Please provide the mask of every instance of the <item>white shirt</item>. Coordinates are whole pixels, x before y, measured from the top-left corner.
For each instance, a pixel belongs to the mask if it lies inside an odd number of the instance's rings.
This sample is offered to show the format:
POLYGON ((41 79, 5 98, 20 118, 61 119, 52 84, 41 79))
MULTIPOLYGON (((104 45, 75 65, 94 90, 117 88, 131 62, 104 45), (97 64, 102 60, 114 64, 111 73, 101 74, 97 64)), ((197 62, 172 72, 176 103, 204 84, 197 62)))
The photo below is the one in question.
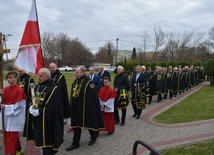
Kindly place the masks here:
MULTIPOLYGON (((25 117, 25 111, 26 101, 24 100, 21 101, 16 103, 17 104, 5 105, 4 114, 4 125, 5 131, 23 131, 24 127, 25 117)), ((1 109, 0 116, 0 130, 2 130, 2 111, 1 109)))

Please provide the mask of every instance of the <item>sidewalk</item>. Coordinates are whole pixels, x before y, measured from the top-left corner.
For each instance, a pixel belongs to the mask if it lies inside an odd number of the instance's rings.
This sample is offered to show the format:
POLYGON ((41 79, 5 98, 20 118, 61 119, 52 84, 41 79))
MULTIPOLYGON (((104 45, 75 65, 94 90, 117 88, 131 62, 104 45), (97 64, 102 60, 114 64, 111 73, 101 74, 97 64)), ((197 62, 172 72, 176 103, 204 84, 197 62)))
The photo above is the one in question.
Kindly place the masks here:
MULTIPOLYGON (((157 104, 155 96, 154 101, 144 109, 142 114, 141 119, 136 119, 132 117, 133 112, 131 104, 127 110, 126 122, 125 126, 116 125, 116 129, 114 135, 107 135, 107 132, 101 132, 96 144, 92 146, 87 146, 90 139, 90 136, 87 130, 83 130, 81 139, 80 144, 80 148, 70 151, 66 151, 65 148, 71 145, 73 133, 67 133, 67 131, 70 127, 68 122, 65 126, 64 139, 64 143, 61 147, 57 155, 118 155, 128 155, 132 154, 132 149, 133 145, 136 140, 142 140, 151 145, 158 150, 172 147, 194 143, 211 139, 214 139, 214 119, 202 121, 193 122, 189 123, 184 123, 173 125, 169 125, 157 123, 152 120, 153 117, 158 114, 176 104, 186 97, 199 89, 204 85, 208 85, 208 82, 203 82, 185 93, 177 96, 176 98, 171 99, 166 99, 157 104)), ((25 146, 25 155, 39 155, 40 150, 35 148, 33 142, 28 143, 25 145, 25 139, 21 138, 23 147, 25 146)), ((143 146, 139 145, 137 150, 138 154, 148 154, 148 152, 143 146)), ((3 149, 1 146, 0 150, 0 154, 3 154, 3 149)))

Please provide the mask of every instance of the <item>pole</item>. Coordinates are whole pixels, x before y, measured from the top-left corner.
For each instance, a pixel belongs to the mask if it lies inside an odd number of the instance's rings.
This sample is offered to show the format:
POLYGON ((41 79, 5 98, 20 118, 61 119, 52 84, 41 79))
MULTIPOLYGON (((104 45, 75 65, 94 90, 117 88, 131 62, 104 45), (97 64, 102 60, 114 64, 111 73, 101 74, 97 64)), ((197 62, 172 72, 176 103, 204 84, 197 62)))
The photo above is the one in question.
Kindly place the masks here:
POLYGON ((119 58, 118 47, 118 43, 119 39, 117 37, 116 42, 116 48, 117 60, 117 64, 119 62, 119 58))
MULTIPOLYGON (((4 66, 3 61, 3 57, 4 51, 2 41, 2 34, 0 31, 0 89, 3 89, 3 68, 4 66)), ((2 130, 3 140, 3 144, 5 144, 5 138, 4 123, 4 111, 5 110, 1 109, 2 119, 2 130)), ((3 103, 2 94, 1 96, 1 101, 0 105, 1 104, 3 103)))
MULTIPOLYGON (((3 48, 6 49, 7 49, 7 47, 6 42, 8 37, 13 35, 9 34, 5 34, 7 35, 3 34, 2 36, 3 44, 3 48)), ((8 61, 8 56, 7 52, 3 52, 6 53, 6 61, 8 61)))

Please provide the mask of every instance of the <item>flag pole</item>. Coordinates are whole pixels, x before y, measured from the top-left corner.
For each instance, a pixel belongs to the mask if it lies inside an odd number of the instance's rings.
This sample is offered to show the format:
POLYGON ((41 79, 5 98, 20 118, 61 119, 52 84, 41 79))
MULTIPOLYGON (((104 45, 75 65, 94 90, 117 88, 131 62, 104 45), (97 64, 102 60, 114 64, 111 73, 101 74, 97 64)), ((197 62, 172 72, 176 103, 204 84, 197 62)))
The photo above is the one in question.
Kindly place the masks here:
POLYGON ((35 5, 35 9, 37 22, 38 28, 39 37, 41 48, 42 60, 44 66, 44 61, 43 57, 42 46, 40 32, 39 22, 38 18, 37 7, 36 0, 33 0, 35 5))
POLYGON ((37 11, 37 7, 36 0, 33 0, 35 5, 36 18, 37 20, 38 30, 40 42, 41 43, 40 31, 39 24, 38 15, 37 11))

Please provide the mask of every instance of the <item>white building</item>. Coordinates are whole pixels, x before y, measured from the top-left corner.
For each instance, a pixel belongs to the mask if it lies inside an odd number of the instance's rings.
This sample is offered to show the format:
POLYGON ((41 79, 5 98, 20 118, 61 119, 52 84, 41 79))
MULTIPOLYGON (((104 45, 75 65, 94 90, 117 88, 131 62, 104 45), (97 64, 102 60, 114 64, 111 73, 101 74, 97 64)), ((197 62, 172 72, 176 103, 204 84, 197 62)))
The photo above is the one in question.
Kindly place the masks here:
POLYGON ((132 50, 119 50, 114 52, 113 60, 113 64, 115 64, 119 62, 125 62, 123 61, 131 59, 132 55, 132 50))

